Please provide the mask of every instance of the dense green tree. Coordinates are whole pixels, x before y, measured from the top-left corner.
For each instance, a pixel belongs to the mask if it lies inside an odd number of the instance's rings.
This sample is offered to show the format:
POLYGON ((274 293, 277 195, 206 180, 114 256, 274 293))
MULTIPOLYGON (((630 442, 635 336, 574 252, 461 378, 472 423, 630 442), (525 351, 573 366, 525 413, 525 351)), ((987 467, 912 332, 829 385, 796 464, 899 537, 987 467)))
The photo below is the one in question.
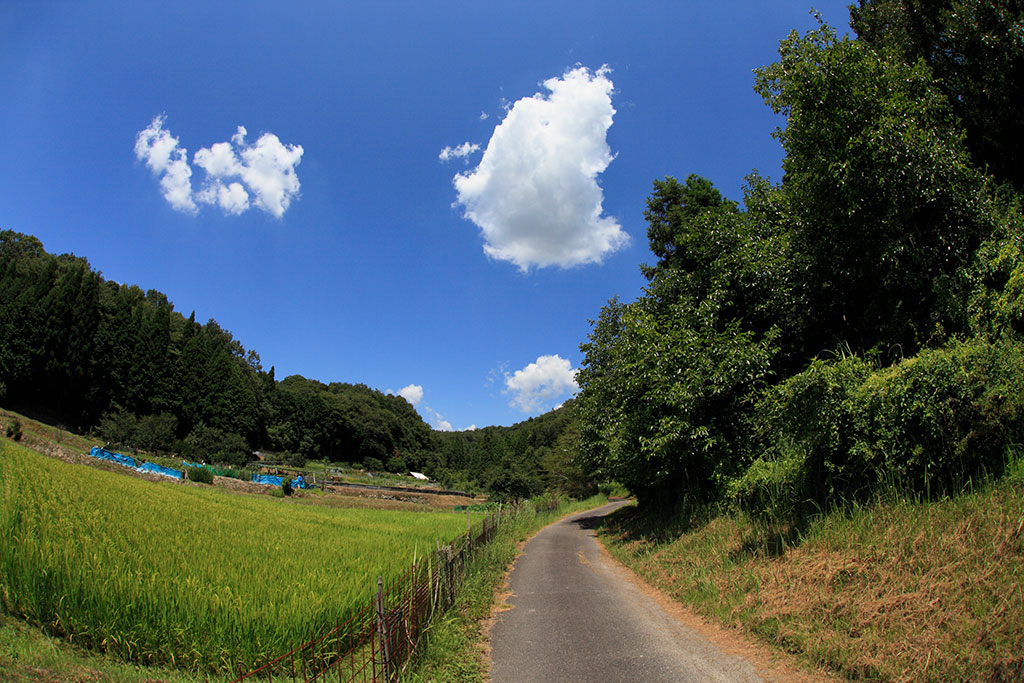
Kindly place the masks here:
POLYGON ((964 271, 979 243, 990 233, 982 175, 971 165, 958 119, 925 63, 908 64, 886 50, 880 51, 861 41, 837 38, 832 28, 824 27, 805 35, 791 34, 780 46, 780 61, 757 71, 756 89, 775 112, 786 115, 786 126, 775 133, 785 149, 783 185, 800 288, 809 315, 806 328, 811 355, 848 342, 854 349, 899 348, 906 354, 966 328, 965 302, 968 285, 964 271))
POLYGON ((923 63, 932 73, 935 86, 945 94, 955 116, 963 122, 967 144, 976 165, 1001 180, 1009 181, 1019 190, 1024 189, 1024 145, 1020 132, 1024 127, 1024 52, 1024 4, 1017 0, 859 0, 858 5, 851 7, 851 25, 861 42, 896 55, 908 64, 923 63))
POLYGON ((748 193, 753 210, 740 211, 735 203, 723 199, 707 180, 692 175, 683 186, 671 177, 655 183, 646 214, 652 252, 661 258, 655 265, 642 267, 650 282, 641 298, 625 306, 614 299, 602 312, 587 343, 580 346, 585 356, 579 376, 582 456, 596 478, 621 481, 645 501, 707 500, 716 496, 724 480, 743 466, 746 455, 742 445, 746 419, 756 395, 773 371, 784 332, 774 319, 792 303, 787 269, 779 265, 788 250, 785 235, 764 209, 766 191, 761 180, 753 176, 748 193))
MULTIPOLYGON (((803 36, 794 33, 781 43, 779 62, 757 71, 756 90, 787 123, 775 132, 785 151, 782 183, 775 185, 755 174, 748 181, 742 207, 723 198, 709 182, 692 175, 682 184, 671 178, 656 182, 645 216, 655 264, 641 267, 649 283, 640 299, 627 305, 613 299, 594 323, 578 378, 581 462, 595 479, 617 479, 637 493, 643 505, 672 506, 686 500, 714 500, 728 490, 749 509, 772 509, 773 491, 791 487, 784 509, 797 510, 807 499, 821 503, 887 477, 875 465, 900 478, 908 461, 929 471, 929 455, 919 452, 926 440, 904 428, 893 405, 876 411, 878 419, 855 436, 850 431, 859 418, 849 396, 889 390, 897 375, 884 367, 897 361, 916 387, 959 387, 955 336, 976 332, 994 339, 1018 335, 1023 328, 1020 200, 1009 185, 996 186, 986 172, 1004 180, 1020 169, 997 165, 1014 158, 1013 143, 985 142, 982 121, 1012 121, 1022 111, 1013 99, 1014 112, 980 112, 1017 87, 1020 4, 881 0, 854 9, 855 26, 864 40, 839 39, 826 25, 803 36), (972 59, 996 65, 986 82, 1003 84, 984 94, 971 82, 972 59), (886 458, 862 457, 878 439, 886 440, 886 458), (914 364, 932 346, 942 346, 933 365, 914 364), (815 358, 836 349, 843 361, 823 362, 815 358), (1003 54, 984 54, 986 43, 1003 54), (1011 26, 1010 34, 984 37, 1011 26)), ((1013 357, 1011 343, 976 341, 980 358, 1013 357)), ((939 413, 952 420, 977 420, 947 396, 939 413)), ((980 431, 1004 434, 1013 407, 980 431)), ((911 393, 892 385, 893 404, 911 393)), ((951 459, 939 463, 949 475, 951 459)))

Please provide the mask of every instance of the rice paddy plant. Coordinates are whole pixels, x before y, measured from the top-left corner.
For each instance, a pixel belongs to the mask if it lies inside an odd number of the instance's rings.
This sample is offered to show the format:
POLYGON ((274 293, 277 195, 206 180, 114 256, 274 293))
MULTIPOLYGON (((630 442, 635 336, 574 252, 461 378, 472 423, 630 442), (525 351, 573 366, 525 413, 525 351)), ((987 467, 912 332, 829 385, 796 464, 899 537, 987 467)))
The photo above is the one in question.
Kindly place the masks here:
POLYGON ((437 542, 453 538, 466 529, 465 513, 388 511, 299 505, 267 497, 239 496, 212 489, 147 481, 47 458, 6 441, 0 448, 0 606, 82 644, 137 662, 167 664, 192 671, 225 672, 254 666, 335 625, 372 596, 379 575, 387 582, 437 542))

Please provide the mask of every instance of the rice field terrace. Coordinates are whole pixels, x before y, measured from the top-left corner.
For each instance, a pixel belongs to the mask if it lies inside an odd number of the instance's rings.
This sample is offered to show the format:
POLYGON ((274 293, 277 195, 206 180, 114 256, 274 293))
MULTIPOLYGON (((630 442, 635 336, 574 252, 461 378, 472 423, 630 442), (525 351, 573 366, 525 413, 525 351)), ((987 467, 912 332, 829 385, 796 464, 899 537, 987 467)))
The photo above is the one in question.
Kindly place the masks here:
POLYGON ((466 530, 466 513, 396 511, 301 505, 267 496, 239 496, 212 488, 150 481, 51 459, 5 440, 0 447, 0 607, 75 642, 135 662, 163 664, 195 672, 224 673, 250 667, 333 625, 372 595, 379 575, 387 582, 439 541, 450 540, 466 530))

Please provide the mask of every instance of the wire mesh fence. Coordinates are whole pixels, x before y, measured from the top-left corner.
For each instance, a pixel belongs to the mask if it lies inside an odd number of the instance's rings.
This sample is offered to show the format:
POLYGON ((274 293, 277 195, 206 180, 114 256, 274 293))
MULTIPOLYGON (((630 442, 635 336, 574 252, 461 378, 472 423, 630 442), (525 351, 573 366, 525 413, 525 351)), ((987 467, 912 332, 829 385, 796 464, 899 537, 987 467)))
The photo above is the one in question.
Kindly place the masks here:
MULTIPOLYGON (((393 582, 386 585, 379 579, 376 593, 371 600, 333 628, 247 673, 239 672, 235 682, 263 680, 311 683, 317 681, 336 681, 340 683, 383 683, 398 680, 402 671, 415 656, 417 644, 431 619, 453 606, 468 563, 475 551, 491 541, 504 523, 525 512, 538 509, 533 503, 497 509, 475 525, 467 523, 467 532, 447 545, 438 544, 435 551, 418 560, 393 582)), ((557 506, 557 501, 551 501, 542 507, 557 506)))

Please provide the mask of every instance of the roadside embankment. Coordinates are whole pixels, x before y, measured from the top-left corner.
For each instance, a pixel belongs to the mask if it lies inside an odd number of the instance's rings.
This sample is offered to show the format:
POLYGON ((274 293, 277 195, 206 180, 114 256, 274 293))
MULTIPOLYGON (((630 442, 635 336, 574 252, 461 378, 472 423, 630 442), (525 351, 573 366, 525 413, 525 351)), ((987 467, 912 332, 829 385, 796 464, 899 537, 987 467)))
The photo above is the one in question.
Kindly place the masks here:
POLYGON ((764 529, 739 516, 727 515, 693 522, 650 520, 631 507, 611 515, 599 534, 614 556, 651 583, 704 616, 749 634, 848 678, 898 681, 1023 680, 1024 668, 1024 479, 1018 476, 954 497, 928 502, 885 500, 824 516, 799 529, 764 529))

